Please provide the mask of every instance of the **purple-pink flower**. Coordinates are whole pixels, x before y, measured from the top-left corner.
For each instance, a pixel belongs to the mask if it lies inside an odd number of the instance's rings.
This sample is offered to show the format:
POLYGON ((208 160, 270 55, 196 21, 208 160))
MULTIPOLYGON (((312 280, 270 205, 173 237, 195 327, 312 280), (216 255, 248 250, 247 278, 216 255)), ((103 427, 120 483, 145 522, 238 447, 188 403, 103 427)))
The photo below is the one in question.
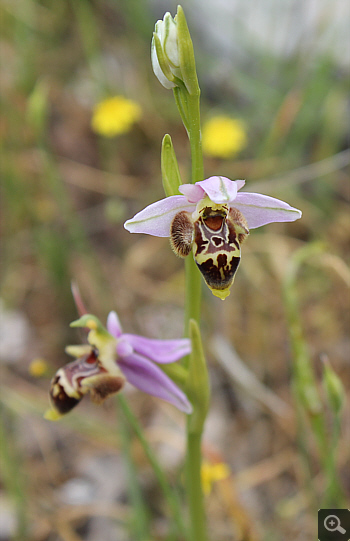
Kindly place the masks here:
POLYGON ((190 339, 160 340, 147 338, 132 334, 123 333, 117 314, 113 310, 108 317, 106 330, 96 317, 86 313, 78 320, 72 323, 72 327, 83 327, 89 329, 88 344, 76 346, 67 346, 66 352, 78 358, 59 369, 52 381, 50 395, 52 409, 47 412, 46 417, 51 420, 56 419, 69 411, 78 404, 85 394, 90 392, 92 400, 98 403, 122 389, 126 381, 144 392, 167 401, 186 413, 192 413, 192 407, 185 394, 164 372, 158 365, 175 362, 191 352, 190 339))
POLYGON ((179 191, 184 195, 174 195, 153 203, 125 222, 124 227, 131 233, 143 233, 161 237, 170 237, 172 247, 177 254, 183 257, 188 255, 192 248, 194 258, 207 284, 214 294, 223 299, 228 296, 240 259, 240 245, 249 233, 249 229, 256 228, 272 222, 284 222, 293 221, 301 217, 301 211, 278 199, 257 193, 238 192, 245 184, 244 180, 232 181, 222 176, 214 176, 196 183, 179 185, 179 191))

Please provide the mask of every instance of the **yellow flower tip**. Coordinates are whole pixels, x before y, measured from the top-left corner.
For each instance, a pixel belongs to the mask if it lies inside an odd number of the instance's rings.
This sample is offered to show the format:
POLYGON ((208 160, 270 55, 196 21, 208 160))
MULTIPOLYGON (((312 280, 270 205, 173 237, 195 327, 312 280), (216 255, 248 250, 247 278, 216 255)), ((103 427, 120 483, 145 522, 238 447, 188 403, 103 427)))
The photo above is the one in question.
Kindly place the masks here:
POLYGON ((214 296, 215 296, 221 299, 221 300, 225 300, 230 294, 230 288, 227 288, 222 290, 214 289, 210 288, 210 289, 214 296))
POLYGON ((122 96, 117 96, 103 100, 94 107, 91 123, 91 126, 94 132, 105 137, 113 137, 127 132, 131 129, 132 125, 140 119, 142 115, 142 111, 139 104, 122 96))
POLYGON ((91 314, 85 314, 77 320, 74 321, 70 323, 70 327, 84 327, 94 331, 99 330, 103 331, 103 327, 98 318, 91 314))
POLYGON ((52 421, 56 421, 62 418, 62 415, 56 410, 52 408, 50 408, 45 412, 44 417, 47 420, 52 421))
POLYGON ((48 370, 48 365, 44 359, 40 358, 35 358, 30 364, 28 370, 31 376, 38 378, 43 376, 47 374, 48 370))
POLYGON ((95 330, 99 327, 98 326, 97 322, 93 319, 88 319, 86 323, 86 327, 90 329, 91 330, 95 330))
POLYGON ((218 481, 226 479, 231 475, 231 473, 230 469, 226 463, 222 462, 218 463, 217 463, 212 466, 212 474, 214 478, 215 481, 218 481))
POLYGON ((227 159, 228 158, 242 150, 247 144, 247 135, 243 124, 240 120, 234 119, 224 115, 219 115, 208 120, 204 125, 202 133, 203 152, 209 156, 227 159))
POLYGON ((227 464, 222 462, 220 462, 213 464, 209 462, 204 461, 201 468, 201 478, 202 486, 204 494, 208 495, 211 491, 214 483, 228 478, 230 476, 231 472, 227 464))

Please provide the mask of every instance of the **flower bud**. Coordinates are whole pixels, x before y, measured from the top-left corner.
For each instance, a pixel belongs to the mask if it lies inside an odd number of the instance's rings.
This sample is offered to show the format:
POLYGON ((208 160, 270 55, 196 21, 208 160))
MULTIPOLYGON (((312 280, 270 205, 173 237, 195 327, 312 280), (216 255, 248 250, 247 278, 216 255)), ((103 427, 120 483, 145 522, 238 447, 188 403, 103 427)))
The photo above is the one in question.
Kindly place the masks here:
POLYGON ((151 58, 153 70, 155 74, 163 86, 168 89, 176 87, 175 77, 180 75, 179 59, 177 37, 177 24, 168 11, 164 16, 163 20, 158 20, 155 26, 155 30, 152 41, 151 50, 151 58))
POLYGON ((168 89, 177 87, 183 82, 189 93, 193 94, 199 91, 197 79, 192 41, 189 33, 184 13, 180 5, 177 14, 174 19, 169 12, 165 13, 163 20, 158 20, 155 26, 151 48, 151 58, 153 70, 156 76, 163 86, 168 89))

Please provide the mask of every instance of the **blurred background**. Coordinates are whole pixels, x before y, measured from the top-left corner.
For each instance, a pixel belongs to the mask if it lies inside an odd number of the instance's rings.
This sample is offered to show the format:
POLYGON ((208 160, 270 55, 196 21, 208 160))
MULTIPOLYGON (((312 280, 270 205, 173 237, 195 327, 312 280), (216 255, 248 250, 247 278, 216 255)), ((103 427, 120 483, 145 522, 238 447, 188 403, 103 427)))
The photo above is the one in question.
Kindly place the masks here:
MULTIPOLYGON (((172 137, 184 183, 189 181, 189 145, 171 92, 164 89, 153 74, 150 61, 150 43, 155 21, 167 12, 176 13, 176 2, 148 0, 15 0, 1 0, 1 93, 2 261, 0 314, 1 412, 0 540, 61 541, 181 541, 186 538, 173 532, 174 518, 138 436, 113 398, 98 408, 86 397, 76 410, 56 424, 45 420, 50 379, 58 368, 69 361, 63 347, 79 342, 81 337, 68 325, 77 316, 70 289, 71 280, 75 280, 90 311, 104 321, 110 309, 117 310, 125 331, 156 338, 178 338, 183 334, 184 266, 169 248, 168 239, 128 234, 122 223, 149 203, 164 197, 160 169, 160 146, 165 132, 172 137), (107 108, 93 124, 96 106, 117 95, 131 101, 138 109, 119 124, 124 109, 107 108)), ((202 446, 210 480, 206 501, 211 539, 223 541, 304 541, 315 539, 318 507, 346 507, 350 492, 349 445, 349 285, 350 214, 349 209, 349 80, 350 46, 348 32, 350 5, 344 0, 185 0, 183 5, 193 40, 202 98, 203 128, 217 117, 237 121, 239 143, 222 155, 209 144, 223 133, 208 130, 205 163, 205 177, 217 174, 247 181, 244 189, 278 197, 303 211, 303 218, 295 223, 275 224, 253 231, 243 247, 242 262, 229 298, 223 303, 204 289, 202 326, 212 385, 212 402, 202 446), (324 365, 340 378, 333 387, 325 382, 324 365), (216 476, 212 466, 224 463, 226 474, 216 476)), ((183 517, 187 517, 182 485, 185 417, 171 406, 128 387, 123 391, 150 447, 180 499, 183 517)))

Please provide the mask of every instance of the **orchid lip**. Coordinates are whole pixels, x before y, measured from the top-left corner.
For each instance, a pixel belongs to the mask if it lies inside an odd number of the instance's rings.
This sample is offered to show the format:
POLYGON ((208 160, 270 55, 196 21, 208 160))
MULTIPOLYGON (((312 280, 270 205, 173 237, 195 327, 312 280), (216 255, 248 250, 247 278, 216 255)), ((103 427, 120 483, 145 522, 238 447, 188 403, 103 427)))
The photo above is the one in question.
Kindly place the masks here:
POLYGON ((107 331, 96 317, 89 314, 84 314, 75 326, 86 326, 86 319, 91 320, 91 325, 88 337, 88 344, 79 346, 67 347, 68 352, 79 357, 58 370, 52 384, 50 393, 52 406, 46 417, 51 420, 55 420, 72 409, 78 404, 85 394, 90 393, 93 401, 99 402, 122 389, 126 380, 140 390, 169 402, 185 413, 192 413, 192 407, 185 394, 165 373, 159 365, 169 363, 174 363, 191 352, 191 343, 189 339, 160 340, 151 339, 136 335, 123 333, 117 314, 111 311, 107 319, 107 331))

